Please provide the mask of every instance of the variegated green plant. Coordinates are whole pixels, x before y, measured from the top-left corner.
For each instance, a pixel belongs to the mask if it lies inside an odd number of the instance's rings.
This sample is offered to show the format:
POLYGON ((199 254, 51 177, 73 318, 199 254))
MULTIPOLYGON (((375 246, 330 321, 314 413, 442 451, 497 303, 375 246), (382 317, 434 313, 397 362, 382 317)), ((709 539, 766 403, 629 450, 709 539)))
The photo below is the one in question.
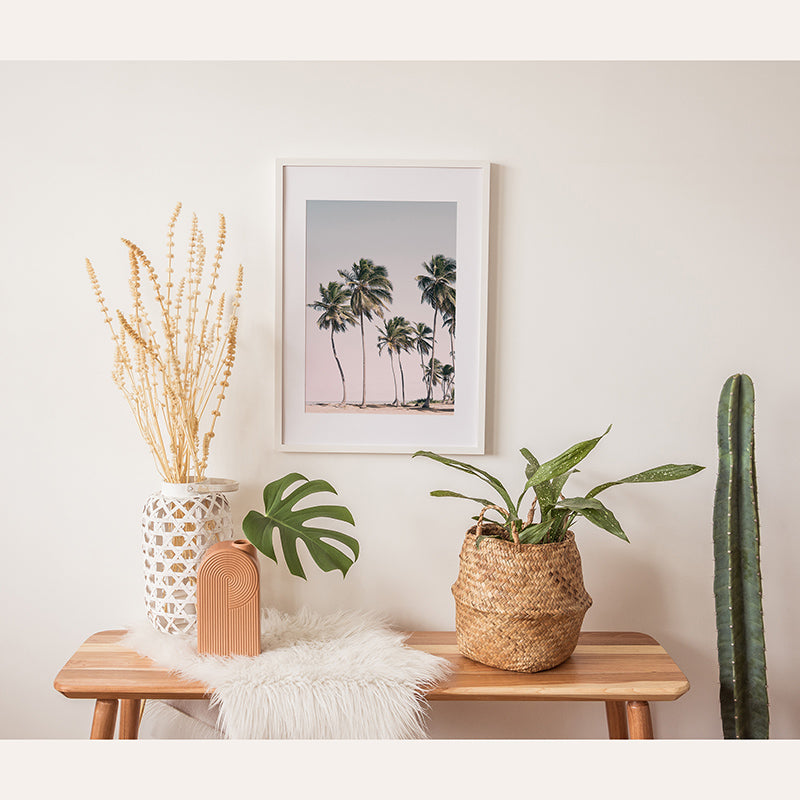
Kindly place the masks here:
POLYGON ((601 436, 578 443, 549 461, 541 464, 526 447, 519 450, 526 462, 525 472, 526 482, 516 502, 500 481, 486 471, 466 463, 425 451, 417 451, 413 457, 423 456, 477 477, 492 487, 501 499, 502 505, 485 498, 467 496, 450 490, 436 490, 431 492, 431 496, 464 498, 479 503, 483 508, 479 520, 487 509, 494 509, 502 514, 501 528, 484 529, 478 541, 486 535, 512 539, 515 530, 521 543, 530 544, 562 541, 573 521, 579 516, 626 541, 627 537, 615 516, 596 496, 610 487, 622 484, 670 481, 689 476, 705 468, 694 464, 679 465, 667 464, 597 486, 582 497, 564 497, 563 491, 569 476, 578 471, 574 467, 584 459, 610 430, 610 426, 601 436), (535 497, 525 520, 520 516, 523 500, 531 489, 535 497), (537 505, 539 509, 538 519, 534 522, 534 512, 537 505))
POLYGON ((316 564, 324 571, 340 570, 344 576, 359 556, 359 545, 356 539, 344 533, 323 527, 305 525, 312 520, 331 519, 355 525, 352 514, 346 507, 338 505, 318 505, 295 509, 297 503, 315 493, 324 492, 337 493, 331 484, 323 480, 310 480, 298 473, 291 473, 266 485, 263 493, 265 513, 250 511, 243 520, 243 531, 250 542, 262 553, 277 563, 272 534, 277 527, 285 563, 292 574, 301 578, 306 578, 297 550, 297 541, 301 540, 316 564), (339 542, 352 552, 352 557, 347 554, 326 540, 339 542), (304 482, 286 495, 287 489, 299 481, 304 482))

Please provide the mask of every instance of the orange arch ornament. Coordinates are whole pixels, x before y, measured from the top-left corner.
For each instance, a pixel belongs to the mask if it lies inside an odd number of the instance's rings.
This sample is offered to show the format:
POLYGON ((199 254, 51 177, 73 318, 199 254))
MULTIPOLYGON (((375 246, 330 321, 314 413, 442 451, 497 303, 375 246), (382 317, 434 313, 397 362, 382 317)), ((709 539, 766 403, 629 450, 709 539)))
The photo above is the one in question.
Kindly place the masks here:
POLYGON ((198 652, 225 656, 234 655, 260 655, 260 599, 259 570, 255 546, 244 540, 218 542, 207 550, 199 566, 197 594, 197 622, 198 652))

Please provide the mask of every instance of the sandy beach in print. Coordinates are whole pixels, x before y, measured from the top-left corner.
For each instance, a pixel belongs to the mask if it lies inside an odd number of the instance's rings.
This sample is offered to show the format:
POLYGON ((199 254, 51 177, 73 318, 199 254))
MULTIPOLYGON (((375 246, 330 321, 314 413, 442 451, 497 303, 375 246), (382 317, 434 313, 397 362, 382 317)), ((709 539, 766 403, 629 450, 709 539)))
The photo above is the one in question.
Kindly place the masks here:
POLYGON ((309 413, 333 414, 348 413, 371 414, 383 414, 388 413, 414 415, 449 414, 454 412, 454 404, 433 404, 428 408, 408 406, 401 406, 397 407, 389 404, 368 404, 364 409, 357 404, 349 404, 345 406, 335 403, 306 403, 305 409, 309 413))

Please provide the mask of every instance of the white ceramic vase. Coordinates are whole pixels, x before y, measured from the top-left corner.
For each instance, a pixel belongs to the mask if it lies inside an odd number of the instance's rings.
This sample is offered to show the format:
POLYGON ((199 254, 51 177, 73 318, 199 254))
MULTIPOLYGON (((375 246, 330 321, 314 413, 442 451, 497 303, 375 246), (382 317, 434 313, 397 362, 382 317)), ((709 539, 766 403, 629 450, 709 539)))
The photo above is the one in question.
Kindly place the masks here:
POLYGON ((147 617, 156 629, 165 633, 190 634, 196 632, 197 612, 196 605, 197 571, 203 554, 214 543, 233 538, 233 528, 229 504, 223 492, 235 491, 239 486, 236 482, 217 479, 181 484, 162 483, 161 490, 147 498, 142 515, 144 570, 144 588, 147 617))

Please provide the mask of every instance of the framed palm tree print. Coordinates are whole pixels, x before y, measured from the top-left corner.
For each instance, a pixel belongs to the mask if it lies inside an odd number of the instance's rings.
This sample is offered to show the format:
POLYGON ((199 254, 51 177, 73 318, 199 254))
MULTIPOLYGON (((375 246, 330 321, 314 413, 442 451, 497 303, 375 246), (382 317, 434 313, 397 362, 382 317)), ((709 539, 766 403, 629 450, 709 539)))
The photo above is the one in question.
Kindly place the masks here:
POLYGON ((442 453, 484 453, 484 443, 490 164, 482 162, 375 162, 284 160, 278 162, 278 337, 276 397, 279 448, 286 451, 407 453, 426 448, 442 453))

